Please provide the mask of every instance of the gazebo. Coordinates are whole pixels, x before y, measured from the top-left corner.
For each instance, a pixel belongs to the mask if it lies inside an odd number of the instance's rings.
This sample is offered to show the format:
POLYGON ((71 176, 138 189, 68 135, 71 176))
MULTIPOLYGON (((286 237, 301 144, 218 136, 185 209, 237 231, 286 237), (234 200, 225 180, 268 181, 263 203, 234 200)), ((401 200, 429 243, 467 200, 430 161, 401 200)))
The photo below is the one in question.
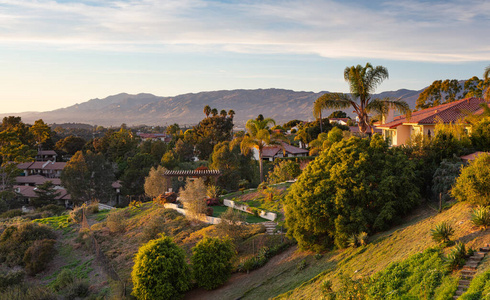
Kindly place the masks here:
POLYGON ((219 170, 212 170, 204 169, 202 170, 169 170, 165 171, 164 175, 163 175, 169 188, 171 185, 171 178, 174 177, 178 177, 179 181, 183 181, 185 177, 198 178, 202 178, 205 180, 209 179, 213 179, 215 184, 216 182, 218 177, 222 175, 221 171, 219 170))

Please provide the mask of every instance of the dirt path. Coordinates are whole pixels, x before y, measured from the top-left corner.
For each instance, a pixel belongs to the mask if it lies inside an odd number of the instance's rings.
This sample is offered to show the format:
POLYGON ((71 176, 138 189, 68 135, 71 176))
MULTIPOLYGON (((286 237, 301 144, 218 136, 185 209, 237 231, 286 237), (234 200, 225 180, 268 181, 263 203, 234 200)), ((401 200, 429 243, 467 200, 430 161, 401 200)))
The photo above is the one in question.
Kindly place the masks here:
POLYGON ((184 299, 187 300, 197 299, 202 300, 214 300, 218 299, 223 300, 241 299, 248 291, 260 286, 270 278, 280 275, 284 269, 280 267, 282 263, 291 260, 298 247, 294 246, 284 252, 272 258, 266 265, 259 269, 251 272, 249 274, 243 273, 235 273, 226 284, 216 290, 208 291, 200 288, 192 290, 185 295, 184 299))

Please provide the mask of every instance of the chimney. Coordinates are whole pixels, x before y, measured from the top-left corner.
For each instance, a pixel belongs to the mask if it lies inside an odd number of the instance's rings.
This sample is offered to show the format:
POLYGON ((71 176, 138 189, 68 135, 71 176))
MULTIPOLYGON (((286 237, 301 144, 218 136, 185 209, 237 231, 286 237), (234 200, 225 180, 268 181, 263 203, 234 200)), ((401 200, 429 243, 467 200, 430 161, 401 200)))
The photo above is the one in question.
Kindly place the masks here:
POLYGON ((394 108, 389 108, 387 114, 384 116, 383 117, 382 123, 385 124, 393 121, 394 119, 394 108))

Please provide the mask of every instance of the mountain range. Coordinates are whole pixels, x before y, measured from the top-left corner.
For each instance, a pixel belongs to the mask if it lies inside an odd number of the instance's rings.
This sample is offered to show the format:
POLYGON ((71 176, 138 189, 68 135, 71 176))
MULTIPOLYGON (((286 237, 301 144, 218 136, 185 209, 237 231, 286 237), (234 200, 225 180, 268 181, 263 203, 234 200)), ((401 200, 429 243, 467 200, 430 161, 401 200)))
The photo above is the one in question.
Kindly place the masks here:
MULTIPOLYGON (((221 111, 233 109, 235 113, 234 121, 236 126, 242 126, 249 118, 254 118, 259 114, 272 118, 279 124, 295 119, 304 120, 313 120, 312 107, 315 100, 326 92, 319 93, 278 89, 262 89, 248 90, 238 89, 184 94, 172 97, 162 97, 144 93, 134 95, 123 93, 100 99, 94 99, 67 107, 45 112, 31 112, 0 114, 1 117, 12 115, 21 116, 24 122, 32 124, 35 120, 42 119, 47 123, 84 123, 93 125, 112 126, 118 126, 125 122, 128 126, 137 125, 169 125, 175 123, 180 125, 191 124, 197 124, 204 116, 203 109, 206 104, 221 111)), ((423 90, 418 91, 403 89, 396 91, 388 91, 374 95, 374 97, 385 98, 385 97, 400 98, 408 102, 411 108, 415 108, 415 102, 418 96, 423 90)), ((332 110, 323 112, 326 117, 332 110)), ((353 116, 352 111, 348 110, 346 114, 353 116)))

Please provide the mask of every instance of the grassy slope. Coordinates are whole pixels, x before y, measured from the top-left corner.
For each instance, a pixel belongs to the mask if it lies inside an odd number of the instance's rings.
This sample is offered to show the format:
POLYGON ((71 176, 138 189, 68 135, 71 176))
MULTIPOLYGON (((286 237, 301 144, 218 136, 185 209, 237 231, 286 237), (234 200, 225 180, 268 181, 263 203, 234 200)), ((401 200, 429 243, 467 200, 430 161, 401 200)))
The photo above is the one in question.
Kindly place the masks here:
POLYGON ((411 255, 422 251, 427 248, 435 245, 430 236, 430 230, 438 223, 445 221, 449 222, 455 227, 455 233, 453 240, 466 243, 467 247, 480 247, 489 241, 490 231, 480 232, 472 227, 469 221, 470 205, 459 203, 446 211, 437 214, 426 211, 404 225, 387 232, 372 237, 372 242, 365 247, 354 249, 348 249, 337 251, 328 259, 335 268, 327 268, 316 277, 295 289, 278 296, 277 299, 313 299, 321 297, 321 283, 326 279, 332 280, 335 289, 339 282, 339 275, 344 274, 356 278, 371 275, 383 269, 392 262, 399 261, 407 258, 411 255))
MULTIPOLYGON (((439 214, 430 208, 420 209, 409 219, 404 220, 404 224, 393 229, 373 236, 367 246, 355 249, 346 249, 333 251, 325 254, 321 258, 313 253, 296 251, 289 251, 273 260, 264 267, 249 274, 235 274, 229 283, 215 291, 207 292, 201 290, 199 294, 193 293, 189 294, 185 299, 235 299, 241 297, 241 299, 266 299, 270 298, 285 299, 316 299, 321 298, 321 283, 326 279, 332 280, 335 290, 339 283, 339 274, 345 274, 355 278, 371 275, 383 269, 391 263, 405 259, 430 247, 436 246, 430 236, 430 230, 437 224, 443 221, 448 221, 454 226, 455 230, 454 240, 465 242, 468 247, 478 247, 490 242, 490 230, 483 232, 473 229, 469 221, 470 205, 459 203, 439 214), (304 270, 298 270, 298 266, 302 260, 306 260, 307 266, 304 270)), ((490 263, 486 259, 480 269, 490 267, 490 263)))

